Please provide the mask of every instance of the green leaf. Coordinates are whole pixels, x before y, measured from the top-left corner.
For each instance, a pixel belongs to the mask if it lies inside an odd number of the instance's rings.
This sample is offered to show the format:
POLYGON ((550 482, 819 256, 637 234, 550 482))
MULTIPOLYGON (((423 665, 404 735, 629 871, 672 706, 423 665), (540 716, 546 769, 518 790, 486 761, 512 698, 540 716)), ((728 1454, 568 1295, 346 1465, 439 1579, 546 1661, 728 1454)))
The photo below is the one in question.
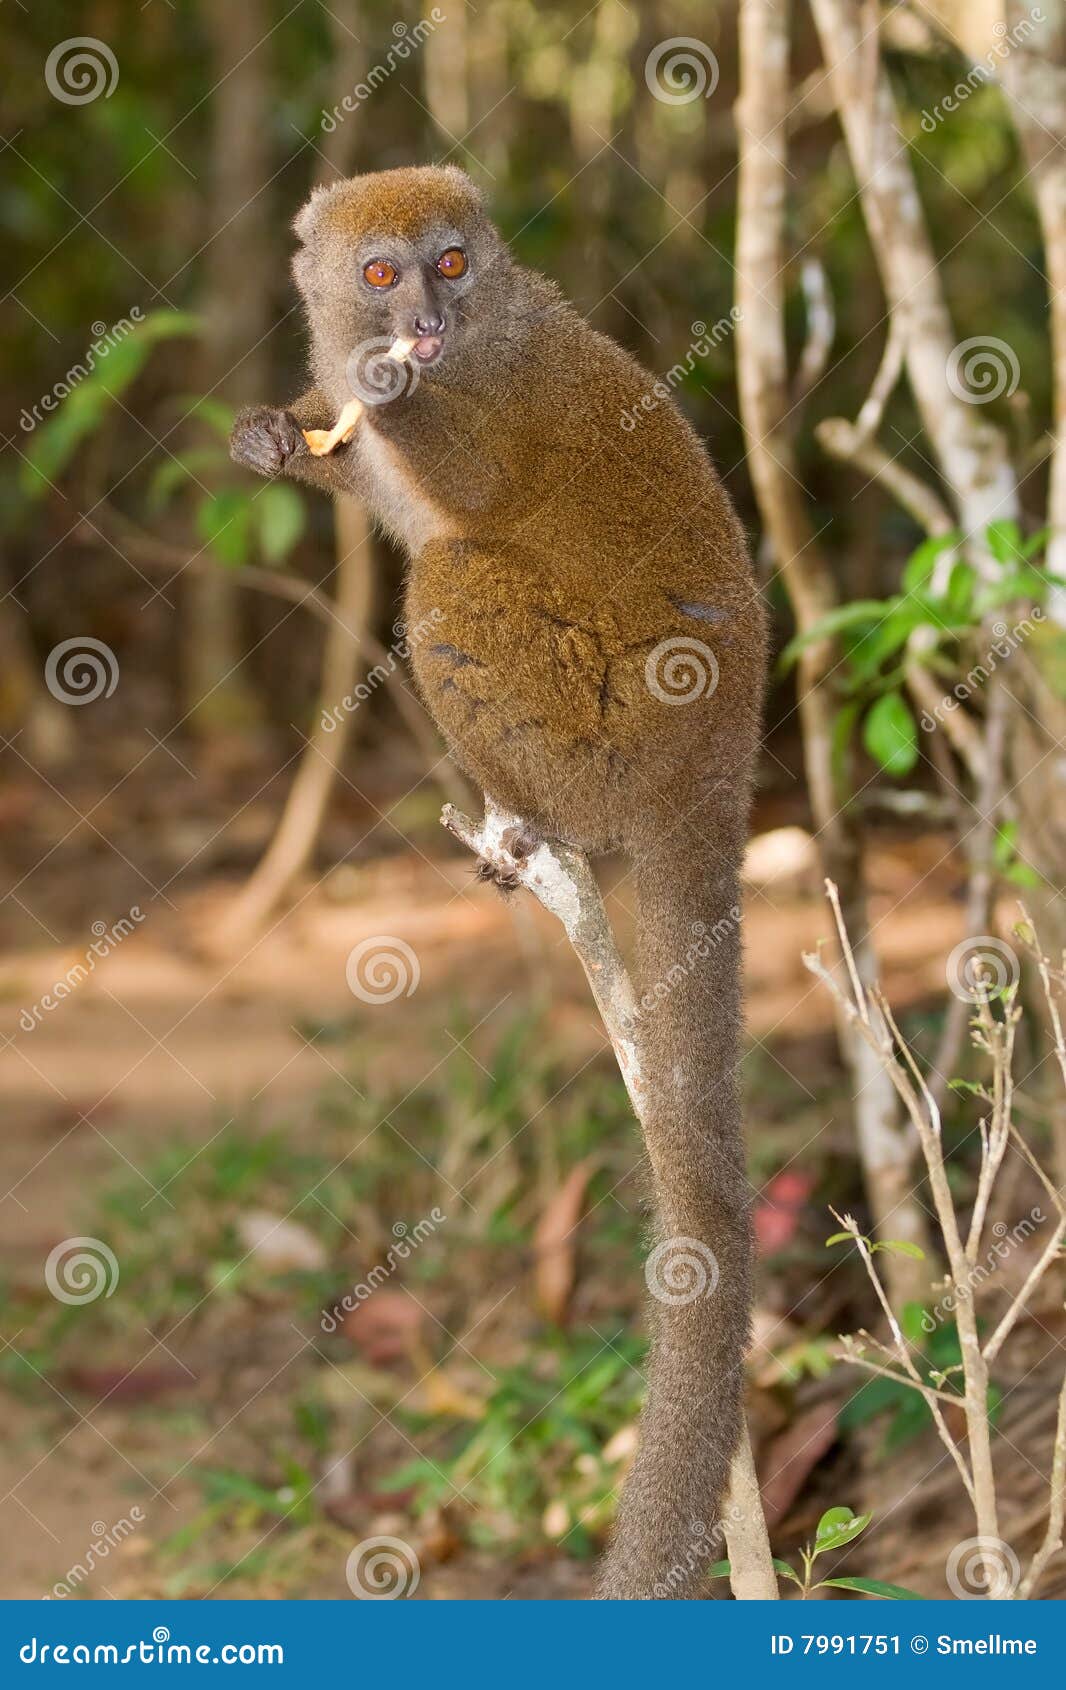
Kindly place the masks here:
POLYGON ((799 1574, 786 1562, 774 1556, 772 1562, 774 1569, 780 1576, 785 1577, 802 1587, 802 1580, 799 1574))
POLYGON ((59 403, 59 409, 36 428, 18 477, 22 490, 30 499, 37 498, 64 471, 82 440, 96 430, 111 407, 136 378, 157 341, 194 332, 200 326, 197 318, 185 312, 162 311, 150 313, 121 339, 85 354, 76 362, 87 370, 59 403))
POLYGON ((1020 548, 1021 554, 1026 560, 1030 559, 1045 547, 1051 532, 1050 527, 1043 527, 1023 542, 1020 548))
POLYGON ((294 488, 283 483, 274 483, 262 489, 254 499, 253 513, 263 554, 269 563, 277 564, 284 560, 303 533, 305 525, 305 508, 300 496, 294 488))
POLYGON ((818 1522, 813 1549, 814 1556, 842 1547, 856 1539, 869 1524, 873 1514, 854 1515, 848 1506, 837 1506, 826 1511, 818 1522))
POLYGON ((861 710, 859 702, 852 701, 844 704, 835 712, 832 721, 831 767, 834 783, 842 790, 847 783, 846 779, 850 741, 861 710))
POLYGON ((903 647, 915 629, 929 620, 925 600, 912 599, 902 602, 879 622, 875 627, 859 630, 850 637, 845 634, 844 640, 849 664, 859 681, 867 681, 876 676, 883 663, 903 647))
POLYGON ((796 635, 783 651, 779 663, 782 672, 786 672, 804 649, 820 640, 832 637, 843 629, 863 624, 875 625, 897 605, 898 599, 857 601, 834 609, 808 629, 796 635))
POLYGON ((177 488, 191 480, 195 482, 201 469, 209 471, 216 469, 225 463, 225 458, 219 448, 212 446, 200 446, 165 458, 153 474, 148 489, 147 501, 150 509, 157 510, 167 502, 177 488))
POLYGON ((927 1310, 920 1301, 906 1301, 903 1306, 900 1319, 901 1330, 911 1344, 919 1347, 923 1345, 928 1334, 925 1324, 927 1310))
POLYGON ((961 531, 953 530, 944 534, 930 537, 921 543, 911 555, 902 573, 902 584, 905 592, 912 592, 926 585, 931 579, 937 558, 945 551, 959 545, 963 538, 961 531))
POLYGON ((202 499, 197 510, 197 526, 200 536, 223 563, 237 567, 247 561, 251 526, 251 495, 235 489, 226 489, 202 499))
POLYGON ((831 1587, 854 1590, 871 1596, 894 1600, 925 1600, 921 1595, 907 1588, 882 1581, 857 1577, 840 1577, 822 1580, 815 1588, 831 1587))
POLYGON ((194 416, 202 420, 227 442, 234 423, 236 412, 234 407, 211 395, 184 395, 176 401, 177 405, 186 407, 185 417, 194 416))
POLYGON ((830 1247, 838 1243, 852 1241, 854 1234, 845 1231, 833 1234, 825 1240, 825 1246, 830 1247))
POLYGON ((975 602, 975 613, 983 615, 1002 605, 1011 604, 1019 600, 1031 600, 1037 603, 1043 603, 1049 586, 1054 578, 1035 567, 1025 567, 1014 571, 1011 575, 993 584, 981 587, 975 602))
POLYGON ((962 561, 957 561, 952 568, 944 599, 944 603, 949 617, 970 620, 973 616, 973 601, 978 579, 976 572, 972 566, 962 561))
POLYGON ((989 550, 994 558, 1004 566, 1013 565, 1023 553, 1024 541, 1017 523, 1012 519, 1003 519, 988 524, 985 530, 985 539, 989 550))
POLYGON ((886 1240, 875 1243, 872 1247, 872 1252, 884 1251, 916 1260, 925 1260, 925 1254, 922 1248, 911 1242, 899 1240, 886 1240))
POLYGON ((1006 870, 1005 878, 1012 884, 1025 889, 1038 888, 1042 883, 1041 877, 1038 872, 1023 862, 1017 861, 1006 870))
POLYGON ((707 1576, 713 1578, 730 1576, 731 1570, 731 1565, 729 1560, 723 1560, 715 1563, 707 1569, 707 1576))
POLYGON ((917 740, 917 728, 912 714, 900 691, 894 690, 885 694, 875 702, 866 716, 863 727, 863 742, 867 751, 889 773, 896 776, 905 775, 913 769, 918 759, 917 740))

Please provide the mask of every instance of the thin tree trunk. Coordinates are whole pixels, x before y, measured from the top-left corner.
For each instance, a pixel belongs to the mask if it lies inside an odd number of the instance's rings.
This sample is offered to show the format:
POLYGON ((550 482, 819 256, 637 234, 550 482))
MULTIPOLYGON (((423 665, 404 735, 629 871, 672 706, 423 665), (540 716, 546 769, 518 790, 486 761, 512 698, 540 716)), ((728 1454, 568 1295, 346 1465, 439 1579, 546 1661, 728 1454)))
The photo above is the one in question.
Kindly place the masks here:
MULTIPOLYGON (((333 500, 336 561, 334 616, 323 645, 317 714, 272 841, 230 909, 213 942, 224 952, 247 943, 284 899, 312 857, 338 773, 352 737, 355 714, 337 707, 353 693, 366 662, 365 645, 375 600, 375 573, 369 521, 361 501, 339 494, 333 500), (332 730, 323 728, 323 715, 334 711, 332 730)), ((352 167, 359 114, 347 112, 339 103, 362 81, 367 56, 359 37, 359 6, 337 0, 330 12, 333 73, 329 103, 341 112, 331 129, 323 131, 318 147, 324 161, 319 180, 327 184, 345 176, 352 167)))
POLYGON ((862 208, 893 324, 903 340, 906 372, 940 471, 953 497, 973 561, 983 572, 999 573, 983 539, 989 522, 1018 517, 1017 483, 1002 431, 960 393, 958 344, 905 143, 899 131, 892 87, 878 50, 877 35, 863 25, 870 15, 860 0, 810 0, 859 191, 862 208))
POLYGON ((279 823, 267 851, 227 913, 212 944, 224 953, 238 948, 257 933, 307 864, 318 835, 350 734, 353 713, 342 705, 355 683, 356 666, 367 623, 367 527, 361 504, 346 499, 338 513, 338 532, 349 549, 339 557, 332 624, 326 633, 317 714, 279 823))
MULTIPOLYGON (((211 45, 211 174, 204 272, 205 330, 201 381, 236 405, 260 399, 267 386, 266 338, 270 325, 270 283, 275 257, 266 186, 270 177, 270 104, 266 38, 272 21, 263 0, 243 0, 240 5, 220 5, 217 0, 202 0, 202 17, 211 45)), ((252 688, 240 672, 243 650, 239 592, 221 564, 215 571, 191 572, 185 584, 183 627, 183 685, 192 724, 203 731, 244 724, 258 715, 252 688)))
POLYGON ((76 728, 71 718, 77 714, 52 697, 43 683, 41 669, 28 637, 26 616, 15 599, 0 603, 0 733, 5 739, 23 732, 22 748, 33 762, 46 768, 64 762, 76 748, 76 728))
MULTIPOLYGON (((1049 477, 1047 566, 1052 573, 1066 580, 1066 3, 1062 0, 1043 0, 1043 6, 1033 9, 1023 0, 1006 0, 1005 13, 1010 48, 1000 61, 1000 76, 1009 96, 1014 123, 1020 137, 1043 233, 1051 330, 1053 385, 1053 441, 1049 477)), ((1066 625, 1066 587, 1054 586, 1048 594, 1048 610, 1058 623, 1066 625)))
MULTIPOLYGON (((796 469, 787 419, 789 400, 783 287, 787 160, 786 118, 790 101, 788 0, 742 0, 740 15, 741 90, 736 112, 740 147, 737 244, 738 375, 741 406, 756 497, 801 631, 811 627, 836 603, 831 570, 813 532, 796 469)), ((829 683, 831 648, 809 647, 798 671, 799 702, 809 794, 823 870, 841 889, 861 978, 872 984, 878 970, 871 941, 859 841, 835 778, 832 752, 834 700, 829 683)), ((853 1088, 856 1132, 869 1202, 878 1235, 928 1246, 926 1219, 912 1192, 912 1139, 902 1128, 892 1084, 855 1030, 840 1016, 837 1035, 853 1088)), ((904 1302, 921 1294, 928 1270, 908 1257, 887 1254, 893 1290, 904 1302)))

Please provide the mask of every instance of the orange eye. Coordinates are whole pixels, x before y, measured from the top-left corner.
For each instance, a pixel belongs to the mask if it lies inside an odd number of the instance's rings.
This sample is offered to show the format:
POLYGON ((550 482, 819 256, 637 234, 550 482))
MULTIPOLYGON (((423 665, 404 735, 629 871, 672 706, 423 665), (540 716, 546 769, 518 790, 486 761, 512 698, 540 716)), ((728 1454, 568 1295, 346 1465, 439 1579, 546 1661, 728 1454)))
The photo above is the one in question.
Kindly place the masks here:
POLYGON ((456 279, 462 276, 467 268, 466 256, 460 248, 449 248, 441 255, 437 262, 436 268, 441 275, 448 279, 456 279))
POLYGON ((388 288, 397 280, 397 273, 395 267, 388 261, 384 259, 371 260, 364 268, 363 274, 366 281, 375 288, 388 288))

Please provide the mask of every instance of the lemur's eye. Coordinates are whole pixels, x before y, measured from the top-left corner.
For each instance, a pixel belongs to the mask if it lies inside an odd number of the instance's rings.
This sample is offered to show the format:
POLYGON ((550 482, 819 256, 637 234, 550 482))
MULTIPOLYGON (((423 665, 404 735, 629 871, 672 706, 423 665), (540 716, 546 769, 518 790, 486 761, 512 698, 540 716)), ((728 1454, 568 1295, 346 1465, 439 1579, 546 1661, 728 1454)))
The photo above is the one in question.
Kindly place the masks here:
POLYGON ((447 279, 456 279, 462 276, 468 267, 466 257, 461 249, 455 247, 447 249, 439 258, 436 267, 439 273, 447 279))
POLYGON ((386 288, 392 286, 397 279, 397 272, 394 266, 388 261, 384 259, 375 259, 366 264, 363 271, 364 278, 370 285, 376 288, 386 288))

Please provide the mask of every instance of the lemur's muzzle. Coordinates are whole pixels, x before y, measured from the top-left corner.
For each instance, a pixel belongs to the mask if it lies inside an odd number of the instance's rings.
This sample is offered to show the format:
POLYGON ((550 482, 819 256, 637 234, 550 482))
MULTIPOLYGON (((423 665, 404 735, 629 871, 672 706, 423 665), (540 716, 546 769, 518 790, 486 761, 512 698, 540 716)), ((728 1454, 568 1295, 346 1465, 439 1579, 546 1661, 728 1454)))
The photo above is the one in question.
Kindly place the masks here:
POLYGON ((446 319, 443 311, 415 315, 413 326, 417 337, 412 348, 412 354, 424 367, 436 362, 443 352, 446 327, 446 319))

